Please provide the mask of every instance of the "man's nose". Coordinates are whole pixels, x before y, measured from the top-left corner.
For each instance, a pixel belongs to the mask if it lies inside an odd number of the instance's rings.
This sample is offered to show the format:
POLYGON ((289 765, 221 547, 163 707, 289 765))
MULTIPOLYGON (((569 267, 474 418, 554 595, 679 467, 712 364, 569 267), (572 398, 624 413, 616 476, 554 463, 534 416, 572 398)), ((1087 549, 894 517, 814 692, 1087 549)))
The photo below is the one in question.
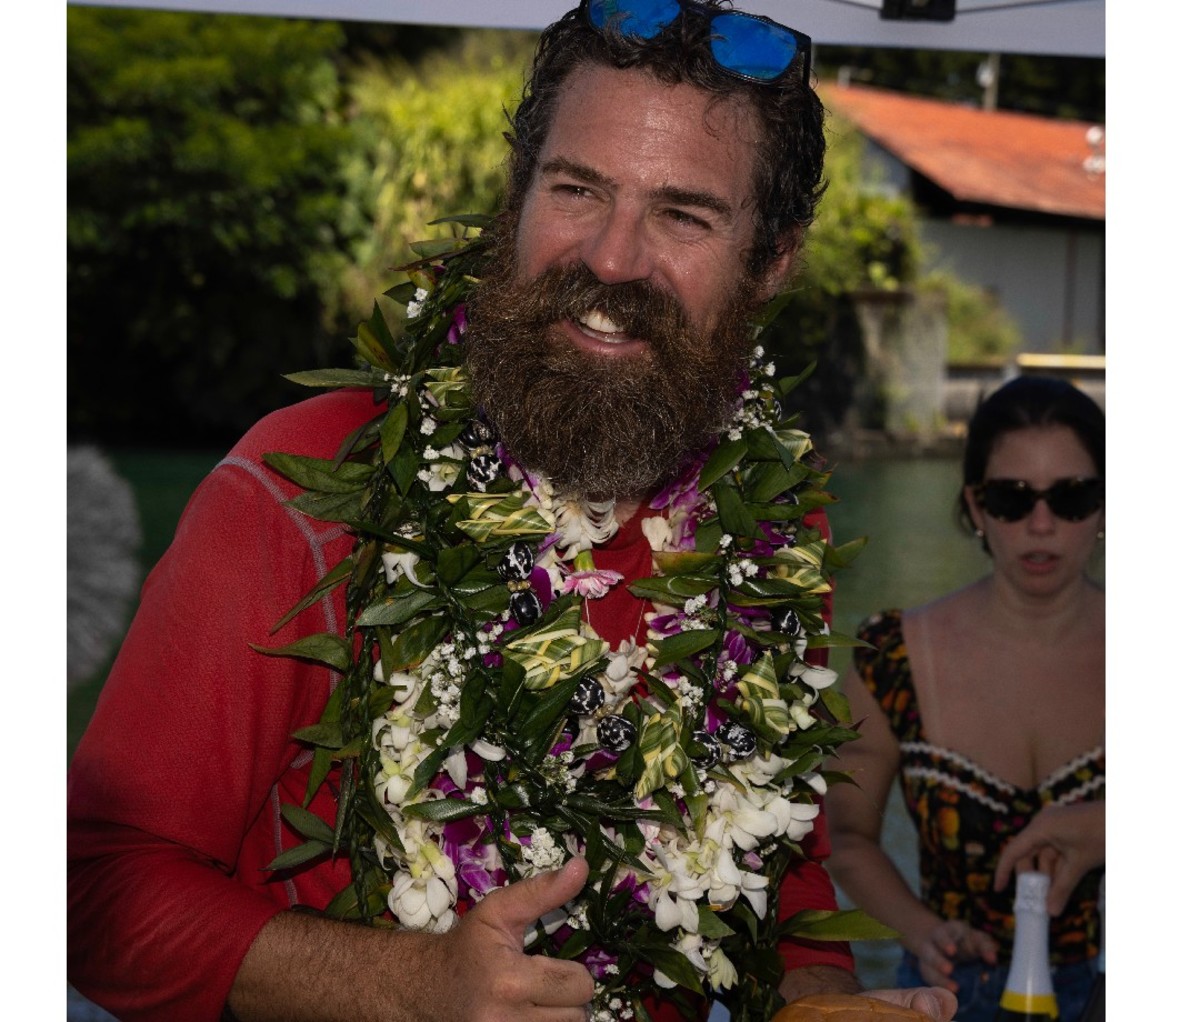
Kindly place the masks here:
POLYGON ((649 278, 652 267, 651 251, 644 221, 636 211, 624 210, 614 206, 596 226, 595 230, 583 244, 581 254, 584 262, 600 281, 610 285, 649 278))

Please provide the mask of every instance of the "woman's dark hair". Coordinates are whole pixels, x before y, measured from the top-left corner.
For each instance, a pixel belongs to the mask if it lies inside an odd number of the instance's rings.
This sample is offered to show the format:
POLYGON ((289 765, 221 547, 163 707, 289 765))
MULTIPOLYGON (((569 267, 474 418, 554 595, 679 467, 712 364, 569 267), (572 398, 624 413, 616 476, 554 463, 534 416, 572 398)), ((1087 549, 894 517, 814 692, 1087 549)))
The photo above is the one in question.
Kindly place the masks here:
POLYGON ((813 221, 816 205, 825 187, 822 177, 825 150, 824 107, 798 68, 792 68, 779 81, 767 84, 744 81, 722 69, 713 59, 708 42, 708 18, 694 16, 695 9, 729 10, 729 0, 688 0, 682 15, 651 40, 623 36, 613 29, 602 34, 592 28, 583 10, 578 7, 547 28, 540 38, 521 102, 511 118, 509 172, 506 210, 516 215, 534 175, 564 83, 573 71, 587 63, 616 68, 645 70, 667 85, 684 83, 711 93, 716 100, 743 97, 758 114, 763 134, 755 156, 755 241, 748 259, 747 272, 759 274, 813 221))
MULTIPOLYGON (((1099 476, 1103 479, 1105 468, 1105 416, 1095 401, 1065 380, 1050 376, 1028 375, 1015 378, 998 389, 980 403, 970 421, 963 461, 963 484, 968 487, 983 482, 987 464, 999 437, 1013 431, 1030 427, 1064 426, 1071 429, 1092 458, 1099 476)), ((968 531, 973 531, 965 494, 959 493, 959 520, 968 531)))

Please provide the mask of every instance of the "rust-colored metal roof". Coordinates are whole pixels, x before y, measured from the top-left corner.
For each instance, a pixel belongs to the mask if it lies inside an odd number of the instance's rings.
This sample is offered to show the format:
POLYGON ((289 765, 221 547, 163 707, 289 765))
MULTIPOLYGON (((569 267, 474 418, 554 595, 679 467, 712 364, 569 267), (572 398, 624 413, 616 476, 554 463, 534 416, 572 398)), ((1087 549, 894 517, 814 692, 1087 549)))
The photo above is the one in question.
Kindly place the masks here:
POLYGON ((989 111, 867 87, 826 84, 818 90, 828 107, 847 117, 865 135, 958 200, 1056 215, 1102 220, 1105 216, 1105 174, 1085 170, 1085 161, 1096 153, 1087 140, 1089 122, 1059 120, 1008 111, 989 111))

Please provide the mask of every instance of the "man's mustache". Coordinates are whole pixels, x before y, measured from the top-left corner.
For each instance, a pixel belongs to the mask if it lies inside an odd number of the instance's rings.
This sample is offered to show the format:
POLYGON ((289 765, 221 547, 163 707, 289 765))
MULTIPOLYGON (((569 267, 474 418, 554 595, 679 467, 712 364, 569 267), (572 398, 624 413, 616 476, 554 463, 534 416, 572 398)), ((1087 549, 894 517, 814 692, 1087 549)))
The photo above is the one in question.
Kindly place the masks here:
POLYGON ((687 318, 680 302, 670 293, 646 280, 604 284, 582 261, 545 270, 522 289, 522 298, 517 300, 511 314, 532 326, 547 327, 565 318, 579 319, 596 310, 612 321, 624 333, 653 344, 663 338, 676 337, 688 330, 687 318))

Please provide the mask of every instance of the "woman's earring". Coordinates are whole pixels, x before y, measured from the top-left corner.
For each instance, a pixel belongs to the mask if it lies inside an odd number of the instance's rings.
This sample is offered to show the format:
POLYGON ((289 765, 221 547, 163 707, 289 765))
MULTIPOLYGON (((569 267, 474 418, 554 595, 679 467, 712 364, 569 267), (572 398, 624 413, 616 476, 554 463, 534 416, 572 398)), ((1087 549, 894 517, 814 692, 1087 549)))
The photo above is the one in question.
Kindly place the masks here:
POLYGON ((1105 539, 1105 533, 1103 529, 1100 529, 1097 534, 1097 540, 1102 541, 1105 539))
MULTIPOLYGON (((974 531, 975 536, 982 539, 985 535, 983 530, 977 527, 974 531)), ((1101 532, 1101 536, 1103 535, 1101 532)))

